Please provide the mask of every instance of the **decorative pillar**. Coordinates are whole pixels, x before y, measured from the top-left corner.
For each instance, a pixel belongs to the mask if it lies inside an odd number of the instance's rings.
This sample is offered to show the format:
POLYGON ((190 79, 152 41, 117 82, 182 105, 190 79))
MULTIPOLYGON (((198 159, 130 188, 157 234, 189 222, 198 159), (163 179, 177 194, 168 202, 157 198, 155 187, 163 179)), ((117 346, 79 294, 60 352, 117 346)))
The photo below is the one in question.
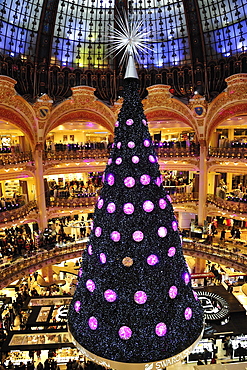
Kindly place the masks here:
POLYGON ((208 173, 208 186, 207 193, 210 194, 215 194, 215 173, 208 173))
POLYGON ((232 191, 232 175, 234 174, 230 173, 227 173, 226 178, 227 187, 227 191, 230 192, 232 191))
POLYGON ((36 197, 39 216, 39 228, 40 230, 44 230, 47 226, 47 217, 46 204, 45 191, 43 173, 43 163, 42 159, 43 151, 43 145, 41 144, 37 144, 34 153, 33 151, 33 156, 35 164, 35 177, 36 193, 36 197))
POLYGON ((229 141, 233 141, 234 139, 234 128, 229 128, 228 131, 228 139, 229 141))
POLYGON ((47 278, 47 282, 53 282, 53 272, 52 265, 49 265, 44 267, 41 270, 42 277, 45 279, 46 276, 47 278))
POLYGON ((206 268, 206 260, 201 258, 196 257, 195 260, 195 264, 193 270, 194 273, 200 274, 205 272, 206 268))
POLYGON ((207 209, 206 199, 207 201, 207 187, 208 183, 207 162, 207 147, 205 141, 201 141, 200 144, 200 156, 199 171, 200 169, 199 178, 199 192, 198 213, 198 225, 203 225, 206 218, 207 212, 206 207, 207 209))

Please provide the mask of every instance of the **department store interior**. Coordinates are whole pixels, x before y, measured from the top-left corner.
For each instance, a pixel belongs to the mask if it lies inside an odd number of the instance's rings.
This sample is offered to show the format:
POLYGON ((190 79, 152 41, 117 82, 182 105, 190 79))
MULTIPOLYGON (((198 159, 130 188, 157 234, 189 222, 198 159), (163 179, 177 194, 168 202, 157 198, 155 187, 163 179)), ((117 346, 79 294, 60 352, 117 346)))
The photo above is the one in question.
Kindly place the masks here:
POLYGON ((215 362, 226 369, 233 364, 236 370, 246 369, 247 343, 247 83, 247 19, 246 6, 243 0, 188 0, 151 0, 135 2, 94 0, 81 4, 77 1, 18 1, 14 4, 8 0, 0 2, 1 21, 0 56, 0 312, 0 358, 3 368, 22 370, 79 369, 97 369, 102 367, 93 364, 79 352, 72 342, 67 329, 67 311, 76 286, 81 257, 86 246, 92 225, 94 210, 104 181, 103 176, 114 140, 114 131, 123 100, 122 96, 124 67, 118 54, 115 59, 106 53, 108 29, 123 6, 129 15, 142 15, 144 24, 150 28, 149 41, 151 49, 148 54, 142 53, 137 65, 143 108, 161 171, 163 187, 171 198, 183 244, 183 250, 191 276, 192 286, 197 292, 205 312, 205 328, 203 338, 177 369, 195 370, 199 364, 210 370, 215 362))

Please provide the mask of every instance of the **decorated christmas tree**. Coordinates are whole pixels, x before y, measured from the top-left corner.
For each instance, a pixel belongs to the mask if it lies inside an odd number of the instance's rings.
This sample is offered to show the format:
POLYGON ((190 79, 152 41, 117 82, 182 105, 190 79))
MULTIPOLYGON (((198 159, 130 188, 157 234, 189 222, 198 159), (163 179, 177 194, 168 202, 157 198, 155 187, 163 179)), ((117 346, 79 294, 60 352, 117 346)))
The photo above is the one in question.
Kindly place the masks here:
POLYGON ((138 366, 163 360, 161 368, 186 356, 186 349, 191 347, 200 337, 203 327, 203 311, 195 293, 192 289, 190 277, 182 251, 181 240, 170 197, 166 193, 163 187, 157 158, 152 142, 142 104, 138 92, 139 82, 133 64, 133 55, 130 54, 123 95, 124 101, 116 123, 113 147, 105 170, 103 187, 94 212, 93 226, 86 251, 84 252, 78 278, 78 285, 69 310, 69 329, 79 348, 91 359, 115 369, 138 366))

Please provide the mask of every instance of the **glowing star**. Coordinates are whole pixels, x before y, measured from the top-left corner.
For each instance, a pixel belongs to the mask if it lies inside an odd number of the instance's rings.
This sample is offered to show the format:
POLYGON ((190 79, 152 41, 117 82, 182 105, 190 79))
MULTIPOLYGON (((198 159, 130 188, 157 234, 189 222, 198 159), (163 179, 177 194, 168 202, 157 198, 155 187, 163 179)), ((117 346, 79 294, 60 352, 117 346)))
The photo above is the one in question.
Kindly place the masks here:
POLYGON ((79 279, 81 277, 83 273, 82 268, 79 268, 78 275, 79 279))
POLYGON ((113 302, 117 299, 117 295, 113 290, 109 289, 105 291, 104 294, 105 299, 109 302, 113 302))
POLYGON ((76 301, 74 305, 74 308, 77 313, 80 311, 81 306, 81 302, 80 301, 76 301))
POLYGON ((102 198, 99 198, 97 205, 98 209, 101 209, 103 207, 104 201, 102 198))
POLYGON ((164 227, 160 227, 158 230, 158 235, 163 238, 164 237, 167 235, 167 229, 164 227))
POLYGON ((156 158, 152 155, 149 155, 149 160, 151 163, 155 163, 156 162, 156 158))
POLYGON ((167 204, 164 198, 160 198, 159 201, 159 206, 161 209, 165 209, 167 204))
POLYGON ((156 265, 159 261, 158 257, 156 255, 152 254, 147 257, 147 261, 148 265, 152 266, 156 265))
POLYGON ((177 222, 175 221, 172 222, 172 227, 174 231, 177 231, 178 229, 177 222))
POLYGON ((117 231, 113 231, 111 234, 110 238, 111 236, 111 238, 114 242, 118 242, 120 240, 121 236, 119 232, 117 231))
POLYGON ((109 158, 108 161, 108 165, 111 165, 112 163, 112 158, 109 158))
POLYGON ((137 156, 133 156, 132 158, 132 162, 135 164, 139 163, 139 157, 137 156))
POLYGON ((91 330, 96 330, 98 326, 98 320, 93 316, 89 318, 88 323, 89 326, 91 330))
POLYGON ((115 179, 113 174, 108 174, 107 179, 108 186, 109 185, 111 186, 114 185, 115 179))
POLYGON ((133 141, 129 141, 131 142, 127 142, 129 143, 127 144, 129 148, 133 149, 135 147, 135 143, 133 141))
POLYGON ((161 322, 162 323, 158 323, 156 326, 155 331, 156 335, 160 337, 165 336, 165 335, 167 331, 167 329, 166 324, 161 322))
POLYGON ((115 203, 112 202, 108 204, 107 207, 107 212, 110 213, 114 213, 116 209, 116 207, 115 203))
POLYGON ((145 147, 149 147, 150 145, 150 141, 147 139, 145 139, 143 143, 145 147))
POLYGON ((132 119, 128 119, 126 122, 126 125, 130 126, 133 125, 134 121, 132 119))
POLYGON ((106 257, 105 253, 100 253, 100 262, 103 264, 107 263, 106 262, 106 257))
POLYGON ((188 284, 190 281, 190 277, 189 273, 185 272, 187 273, 184 273, 183 278, 186 285, 188 285, 188 284))
POLYGON ((95 235, 96 237, 100 237, 102 233, 102 228, 100 227, 96 227, 95 231, 95 235))
POLYGON ((138 304, 144 304, 147 300, 147 296, 145 292, 143 291, 137 291, 134 295, 134 301, 138 304))
POLYGON ((88 247, 88 251, 87 249, 89 255, 92 255, 93 253, 92 245, 89 245, 88 247))
POLYGON ((94 281, 90 279, 86 281, 86 288, 91 292, 93 292, 94 291, 96 287, 94 282, 92 282, 94 281))
POLYGON ((176 252, 176 248, 174 247, 170 247, 168 251, 168 255, 169 257, 173 257, 174 256, 176 252))
POLYGON ((145 174, 140 177, 140 181, 142 185, 147 185, 149 184, 151 180, 149 175, 145 174))
POLYGON ((116 121, 115 126, 115 127, 119 127, 119 121, 116 121))
POLYGON ((143 208, 145 212, 152 212, 154 208, 154 204, 150 201, 148 200, 143 203, 143 208))
POLYGON ((120 143, 122 142, 118 142, 117 144, 117 148, 120 149, 122 144, 120 143))
POLYGON ((135 179, 132 177, 127 177, 124 179, 124 183, 126 187, 130 188, 134 186, 135 184, 135 179))
POLYGON ((146 126, 147 125, 147 121, 144 119, 143 118, 142 123, 146 126))
POLYGON ((120 338, 124 340, 128 340, 132 335, 132 330, 127 326, 123 326, 119 329, 118 333, 120 338))
POLYGON ((176 286, 171 286, 169 290, 169 296, 172 300, 173 299, 177 296, 177 291, 178 293, 177 288, 176 286))
POLYGON ((119 165, 122 163, 122 158, 120 157, 118 157, 115 162, 118 166, 119 165))
POLYGON ((129 215, 133 213, 134 211, 134 205, 131 203, 126 203, 125 205, 124 203, 123 209, 124 213, 129 215))
POLYGON ((134 241, 139 242, 143 240, 144 236, 145 235, 141 232, 143 231, 136 230, 138 231, 135 231, 132 235, 134 241))
POLYGON ((190 320, 192 316, 192 311, 190 307, 187 307, 184 312, 184 316, 186 320, 190 320))

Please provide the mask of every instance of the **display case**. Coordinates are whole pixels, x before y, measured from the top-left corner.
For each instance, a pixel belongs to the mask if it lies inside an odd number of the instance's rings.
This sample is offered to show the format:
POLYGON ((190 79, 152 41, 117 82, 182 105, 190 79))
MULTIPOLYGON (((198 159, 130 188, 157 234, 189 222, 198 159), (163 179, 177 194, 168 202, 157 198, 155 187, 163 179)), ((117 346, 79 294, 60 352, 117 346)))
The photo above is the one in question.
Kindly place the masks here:
POLYGON ((214 343, 209 339, 204 339, 200 341, 187 358, 187 362, 193 362, 198 361, 198 360, 199 357, 203 357, 203 353, 205 348, 209 351, 209 359, 212 358, 214 353, 216 349, 214 343))

